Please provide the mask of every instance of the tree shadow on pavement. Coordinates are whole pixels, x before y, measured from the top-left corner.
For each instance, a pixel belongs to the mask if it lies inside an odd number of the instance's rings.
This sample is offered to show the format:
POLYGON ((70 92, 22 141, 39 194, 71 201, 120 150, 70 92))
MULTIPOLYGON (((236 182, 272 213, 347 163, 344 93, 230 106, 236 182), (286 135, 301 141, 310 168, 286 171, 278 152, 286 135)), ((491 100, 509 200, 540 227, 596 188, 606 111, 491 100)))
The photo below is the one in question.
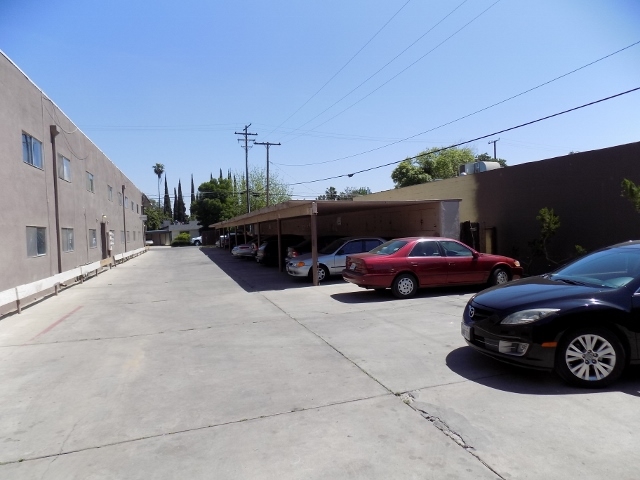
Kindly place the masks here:
POLYGON ((602 389, 588 389, 573 387, 568 385, 552 372, 534 370, 507 364, 491 358, 476 351, 467 346, 454 349, 446 358, 446 363, 450 370, 469 380, 491 388, 512 393, 532 395, 570 395, 617 391, 630 395, 640 397, 640 366, 630 366, 620 379, 612 386, 602 389))
MULTIPOLYGON (((280 290, 309 287, 313 284, 306 278, 299 278, 293 277, 284 272, 279 272, 277 267, 261 265, 256 262, 254 258, 235 257, 227 250, 215 248, 201 248, 201 252, 206 256, 234 281, 247 292, 255 292, 280 290)), ((343 282, 342 277, 323 282, 323 285, 343 282)))

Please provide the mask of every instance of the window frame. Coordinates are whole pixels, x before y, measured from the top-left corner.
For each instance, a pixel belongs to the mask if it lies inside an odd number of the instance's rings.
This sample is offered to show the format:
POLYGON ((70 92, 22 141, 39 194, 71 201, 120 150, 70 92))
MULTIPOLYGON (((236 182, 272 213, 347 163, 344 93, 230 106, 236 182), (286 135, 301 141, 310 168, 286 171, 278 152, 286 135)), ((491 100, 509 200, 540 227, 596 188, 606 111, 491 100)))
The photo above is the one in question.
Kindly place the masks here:
POLYGON ((59 154, 58 174, 58 178, 70 183, 72 182, 71 168, 71 164, 70 159, 61 154, 59 154))
POLYGON ((61 230, 61 234, 62 252, 65 253, 74 251, 74 241, 73 228, 66 228, 62 227, 61 230))
POLYGON ((22 134, 22 141, 23 163, 24 163, 44 171, 44 158, 43 153, 42 142, 36 138, 29 134, 23 131, 22 134), (36 143, 39 151, 38 152, 39 155, 35 155, 34 150, 34 140, 36 143), (39 157, 37 163, 35 160, 36 156, 39 157))
POLYGON ((111 185, 107 185, 108 187, 108 200, 112 202, 113 202, 113 187, 111 185))
POLYGON ((35 258, 45 256, 47 255, 46 227, 26 226, 27 254, 28 258, 35 258), (31 242, 35 241, 35 252, 33 252, 30 243, 30 232, 35 232, 35 237, 31 242), (43 251, 39 250, 41 245, 43 251))
POLYGON ((88 229, 89 231, 89 248, 91 249, 95 249, 98 247, 97 242, 97 229, 88 229))
POLYGON ((86 177, 86 190, 92 193, 95 193, 94 175, 88 171, 86 171, 87 176, 86 177))

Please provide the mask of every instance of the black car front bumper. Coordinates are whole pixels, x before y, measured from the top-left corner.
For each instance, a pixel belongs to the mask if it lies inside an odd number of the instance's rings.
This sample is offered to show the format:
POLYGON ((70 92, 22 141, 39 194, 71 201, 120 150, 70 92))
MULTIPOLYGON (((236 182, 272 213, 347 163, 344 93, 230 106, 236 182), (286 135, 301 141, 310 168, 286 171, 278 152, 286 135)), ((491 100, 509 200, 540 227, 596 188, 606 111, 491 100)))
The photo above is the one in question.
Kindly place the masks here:
POLYGON ((556 349, 553 342, 543 347, 536 335, 532 325, 504 325, 500 323, 502 319, 497 312, 491 311, 472 302, 465 309, 461 329, 466 342, 469 346, 480 352, 498 360, 511 364, 541 370, 552 370, 554 366, 556 349), (500 341, 515 344, 528 344, 527 350, 523 355, 509 354, 500 352, 500 341), (469 306, 474 306, 474 317, 469 316, 469 306))

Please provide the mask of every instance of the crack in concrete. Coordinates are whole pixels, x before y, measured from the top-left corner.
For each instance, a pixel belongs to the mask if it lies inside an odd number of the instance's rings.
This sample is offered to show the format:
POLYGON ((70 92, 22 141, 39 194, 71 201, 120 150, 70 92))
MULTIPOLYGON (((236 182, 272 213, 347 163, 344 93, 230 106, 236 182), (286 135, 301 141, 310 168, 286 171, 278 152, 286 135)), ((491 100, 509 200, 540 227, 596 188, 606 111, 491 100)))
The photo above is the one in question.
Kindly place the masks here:
POLYGON ((0 466, 52 458, 56 459, 61 456, 125 444, 168 436, 193 432, 251 421, 269 418, 315 410, 364 401, 387 396, 390 394, 382 394, 335 402, 307 407, 297 407, 287 411, 236 420, 215 424, 211 424, 192 428, 161 433, 98 445, 50 454, 18 459, 19 460, 0 461, 0 466))
POLYGON ((415 397, 410 392, 406 392, 400 396, 405 404, 406 404, 428 421, 449 438, 471 455, 499 478, 502 480, 507 480, 485 461, 481 458, 472 445, 468 444, 462 435, 453 429, 441 418, 428 412, 414 404, 415 397))

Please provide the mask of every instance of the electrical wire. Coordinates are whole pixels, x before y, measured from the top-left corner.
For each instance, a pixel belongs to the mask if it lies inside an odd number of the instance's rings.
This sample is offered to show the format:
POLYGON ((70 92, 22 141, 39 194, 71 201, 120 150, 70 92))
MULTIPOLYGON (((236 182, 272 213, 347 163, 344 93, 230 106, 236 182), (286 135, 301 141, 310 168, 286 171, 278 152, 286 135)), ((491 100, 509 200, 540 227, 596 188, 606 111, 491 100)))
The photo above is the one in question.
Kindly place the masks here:
MULTIPOLYGON (((441 19, 422 35, 370 76, 346 94, 324 110, 288 134, 289 135, 308 124, 322 115, 352 94, 381 72, 402 55, 443 22, 469 0, 465 0, 457 6, 441 19)), ((433 51, 480 16, 494 5, 501 0, 496 0, 496 2, 455 33, 429 52, 421 57, 413 63, 369 94, 361 99, 357 103, 362 100, 381 87, 385 85, 433 51)), ((316 128, 334 118, 335 116, 316 127, 316 128)), ((351 107, 349 107, 336 115, 339 115, 351 107)))
POLYGON ((577 72, 624 51, 639 44, 640 40, 582 66, 526 90, 483 108, 453 120, 432 128, 397 141, 359 153, 327 161, 299 164, 278 164, 282 166, 303 166, 316 165, 330 163, 351 158, 369 153, 410 140, 414 138, 434 131, 490 109, 533 91, 577 72))
MULTIPOLYGON (((454 148, 503 133, 517 129, 559 116, 571 112, 609 100, 640 90, 640 86, 632 89, 582 105, 553 114, 531 121, 481 136, 469 140, 431 151, 430 153, 438 153, 449 149, 454 148)), ((357 174, 374 170, 406 161, 418 158, 421 154, 400 160, 353 172, 354 173, 345 174, 309 181, 289 184, 289 186, 306 184, 346 177, 352 177, 357 174)))
POLYGON ((328 84, 362 52, 391 21, 404 9, 411 0, 407 0, 379 30, 344 64, 330 79, 326 81, 324 85, 318 90, 293 113, 270 132, 267 136, 268 137, 276 130, 279 128, 295 115, 324 89, 328 84))

